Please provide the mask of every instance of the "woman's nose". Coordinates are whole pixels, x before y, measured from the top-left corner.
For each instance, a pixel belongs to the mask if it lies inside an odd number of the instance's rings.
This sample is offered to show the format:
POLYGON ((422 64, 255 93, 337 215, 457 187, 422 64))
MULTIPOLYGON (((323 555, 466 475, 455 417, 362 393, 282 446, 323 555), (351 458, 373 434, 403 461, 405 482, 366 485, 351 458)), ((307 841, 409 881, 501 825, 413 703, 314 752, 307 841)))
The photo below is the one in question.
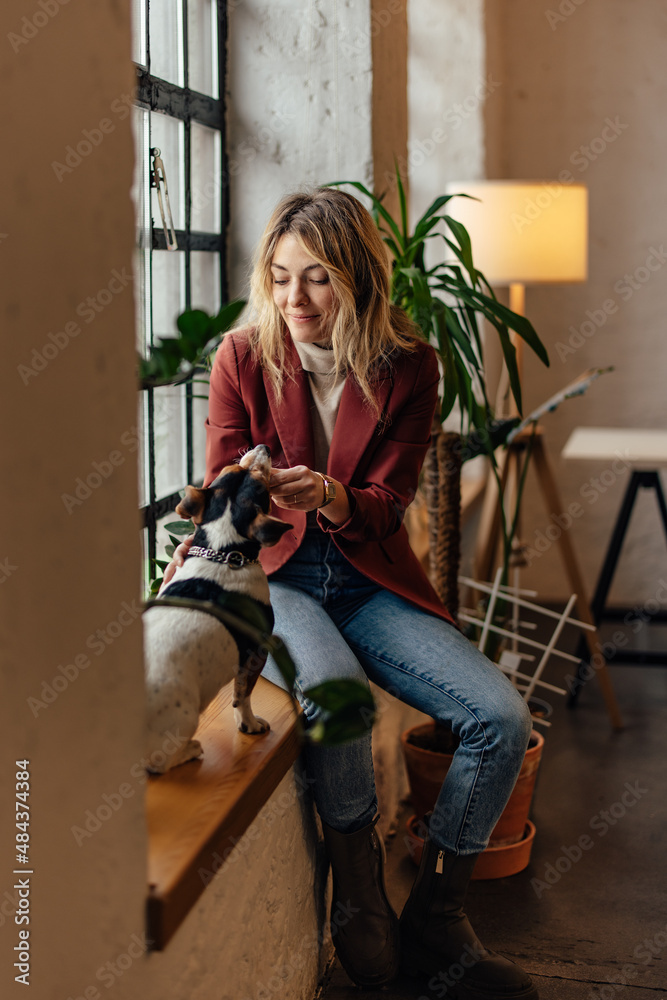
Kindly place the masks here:
POLYGON ((294 281, 290 283, 288 298, 288 304, 292 305, 292 306, 301 304, 307 300, 307 295, 304 287, 300 281, 294 281))

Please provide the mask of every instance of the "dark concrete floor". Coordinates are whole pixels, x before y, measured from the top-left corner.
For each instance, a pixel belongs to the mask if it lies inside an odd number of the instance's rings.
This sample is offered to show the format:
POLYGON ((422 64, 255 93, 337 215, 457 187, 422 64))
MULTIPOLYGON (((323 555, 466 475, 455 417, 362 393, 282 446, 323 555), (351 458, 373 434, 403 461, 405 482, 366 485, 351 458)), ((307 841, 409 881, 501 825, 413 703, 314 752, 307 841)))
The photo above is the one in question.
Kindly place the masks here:
MULTIPOLYGON (((609 669, 627 727, 621 733, 612 732, 596 680, 586 685, 574 710, 568 709, 562 696, 548 694, 553 710, 550 729, 540 728, 546 740, 532 814, 537 831, 529 868, 507 879, 471 883, 466 909, 479 936, 486 945, 519 962, 534 978, 541 1000, 654 1000, 667 994, 667 805, 665 796, 667 753, 667 674, 666 668, 618 666, 609 669), (569 849, 585 834, 587 848, 577 862, 567 862, 569 849)), ((416 873, 404 842, 406 817, 410 811, 406 803, 397 833, 388 843, 388 892, 399 914, 416 873)), ((365 991, 366 998, 377 995, 387 1000, 436 1000, 427 983, 404 978, 382 991, 365 991)), ((362 996, 336 962, 318 1000, 339 1000, 362 996)), ((552 662, 547 679, 561 685, 569 667, 561 660, 552 662)), ((661 634, 666 649, 665 629, 652 628, 661 634)))

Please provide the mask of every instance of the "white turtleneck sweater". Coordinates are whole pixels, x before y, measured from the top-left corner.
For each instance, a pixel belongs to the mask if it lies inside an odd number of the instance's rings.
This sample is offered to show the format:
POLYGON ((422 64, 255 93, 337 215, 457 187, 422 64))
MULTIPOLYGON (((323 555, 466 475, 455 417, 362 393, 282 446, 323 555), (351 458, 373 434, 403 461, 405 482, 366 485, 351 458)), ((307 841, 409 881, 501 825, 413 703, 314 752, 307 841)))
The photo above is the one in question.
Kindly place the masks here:
POLYGON ((346 375, 335 377, 333 351, 314 344, 295 342, 295 346, 299 356, 303 369, 308 375, 312 401, 311 414, 315 455, 314 470, 327 474, 328 455, 343 388, 346 380, 346 375))

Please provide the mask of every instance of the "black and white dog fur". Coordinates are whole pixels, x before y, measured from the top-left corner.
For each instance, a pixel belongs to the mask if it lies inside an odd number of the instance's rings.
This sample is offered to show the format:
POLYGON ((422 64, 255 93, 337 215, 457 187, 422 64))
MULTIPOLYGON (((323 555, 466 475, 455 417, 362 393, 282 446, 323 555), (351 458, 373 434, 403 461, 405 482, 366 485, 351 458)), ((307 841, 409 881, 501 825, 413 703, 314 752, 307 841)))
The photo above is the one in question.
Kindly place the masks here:
MULTIPOLYGON (((238 730, 257 735, 270 729, 268 722, 253 715, 249 699, 266 657, 244 633, 228 628, 211 614, 192 609, 154 606, 143 615, 148 719, 146 750, 149 760, 148 770, 160 773, 203 754, 201 744, 193 738, 200 714, 228 681, 234 678, 233 707, 238 730)), ((271 469, 269 448, 259 444, 236 464, 226 467, 208 488, 186 487, 186 496, 175 510, 182 518, 191 518, 196 529, 190 554, 158 597, 193 598, 215 602, 222 592, 240 593, 258 602, 267 618, 270 631, 274 627, 267 578, 257 558, 262 545, 275 545, 291 525, 269 515, 270 501, 268 487, 271 469)))

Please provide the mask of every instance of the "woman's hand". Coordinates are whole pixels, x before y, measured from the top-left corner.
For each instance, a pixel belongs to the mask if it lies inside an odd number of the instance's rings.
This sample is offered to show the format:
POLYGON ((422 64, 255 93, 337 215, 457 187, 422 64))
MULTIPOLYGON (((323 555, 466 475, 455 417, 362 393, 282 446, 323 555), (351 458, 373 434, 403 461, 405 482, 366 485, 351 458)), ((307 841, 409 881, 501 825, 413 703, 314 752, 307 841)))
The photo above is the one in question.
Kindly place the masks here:
MULTIPOLYGON (((289 469, 273 469, 269 485, 272 501, 279 507, 286 510, 296 509, 306 512, 319 508, 325 500, 325 488, 322 476, 305 466, 296 466, 289 469)), ((322 514, 336 524, 342 524, 350 517, 350 509, 346 491, 342 485, 330 477, 326 477, 337 486, 337 498, 321 510, 322 514)))
POLYGON ((194 539, 194 534, 186 537, 182 543, 178 545, 174 552, 172 560, 166 568, 164 574, 162 583, 158 594, 161 593, 174 576, 176 569, 184 564, 185 559, 194 539))

